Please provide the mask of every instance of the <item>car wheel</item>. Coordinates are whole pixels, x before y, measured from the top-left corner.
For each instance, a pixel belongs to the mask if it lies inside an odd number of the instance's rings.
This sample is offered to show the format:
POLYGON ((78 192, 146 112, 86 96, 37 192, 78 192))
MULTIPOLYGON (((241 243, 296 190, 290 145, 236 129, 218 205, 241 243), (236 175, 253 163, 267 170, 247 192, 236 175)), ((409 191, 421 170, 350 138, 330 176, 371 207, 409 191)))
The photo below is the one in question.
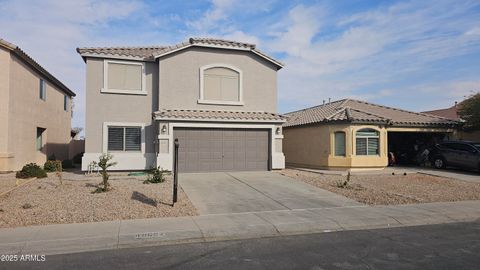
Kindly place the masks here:
POLYGON ((442 157, 438 157, 434 158, 433 162, 433 166, 438 169, 442 169, 446 168, 446 163, 444 158, 442 157))

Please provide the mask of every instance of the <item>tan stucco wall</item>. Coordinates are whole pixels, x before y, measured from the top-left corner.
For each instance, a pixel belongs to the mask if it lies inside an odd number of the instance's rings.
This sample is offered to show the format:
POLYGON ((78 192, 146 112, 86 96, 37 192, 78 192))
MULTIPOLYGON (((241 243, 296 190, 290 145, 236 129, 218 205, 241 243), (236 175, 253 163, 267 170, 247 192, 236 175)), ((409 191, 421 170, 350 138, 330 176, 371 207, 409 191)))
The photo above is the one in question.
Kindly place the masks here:
POLYGON ((86 100, 85 153, 102 153, 102 135, 104 122, 120 122, 145 123, 145 151, 148 153, 154 153, 154 137, 156 133, 153 125, 152 116, 152 112, 156 111, 158 107, 157 103, 158 97, 158 67, 156 63, 146 63, 145 69, 146 77, 146 85, 147 95, 137 95, 110 93, 102 93, 100 92, 103 87, 103 59, 88 58, 86 64, 86 100))
POLYGON ((8 170, 11 157, 13 154, 9 152, 8 139, 9 111, 9 86, 10 80, 9 76, 10 72, 10 52, 0 46, 0 113, 0 171, 8 170))
POLYGON ((271 63, 250 52, 234 50, 228 50, 205 48, 189 48, 162 58, 161 57, 159 62, 160 82, 160 91, 159 102, 160 108, 171 109, 192 109, 215 110, 256 111, 277 112, 277 71, 275 66, 271 63), (233 106, 202 104, 197 103, 200 93, 200 67, 212 64, 225 64, 233 66, 241 70, 243 75, 243 106, 233 106))
MULTIPOLYGON (((0 170, 5 171, 18 170, 27 163, 34 162, 42 166, 48 156, 55 154, 57 159, 68 159, 68 144, 70 139, 71 119, 70 98, 68 111, 64 111, 63 107, 64 97, 64 93, 51 84, 50 82, 46 81, 46 101, 39 99, 39 74, 14 55, 12 53, 10 59, 8 66, 5 70, 9 69, 8 99, 8 135, 3 135, 1 140, 4 144, 6 136, 8 142, 7 153, 11 153, 9 158, 0 162, 0 170), (38 126, 47 129, 44 133, 44 146, 42 151, 36 151, 36 130, 38 126)), ((4 70, 5 61, 2 61, 1 69, 4 70)), ((5 102, 2 97, 2 102, 5 102)), ((0 150, 4 153, 5 150, 0 150)))
POLYGON ((285 161, 287 165, 295 165, 307 167, 324 167, 328 166, 328 157, 330 154, 330 139, 328 127, 315 125, 313 126, 308 126, 292 128, 283 128, 283 133, 284 137, 283 142, 283 152, 285 156, 285 161))

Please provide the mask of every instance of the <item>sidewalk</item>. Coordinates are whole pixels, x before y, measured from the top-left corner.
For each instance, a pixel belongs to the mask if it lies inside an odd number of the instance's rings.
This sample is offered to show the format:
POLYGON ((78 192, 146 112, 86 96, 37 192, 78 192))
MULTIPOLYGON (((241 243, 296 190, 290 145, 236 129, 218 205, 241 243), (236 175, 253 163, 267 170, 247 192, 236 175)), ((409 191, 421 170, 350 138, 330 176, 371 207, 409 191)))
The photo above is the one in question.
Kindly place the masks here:
POLYGON ((480 201, 464 201, 462 202, 434 203, 410 205, 390 206, 357 206, 315 209, 285 210, 231 214, 222 214, 187 217, 132 220, 77 224, 70 224, 24 227, 9 229, 0 229, 0 254, 57 254, 109 249, 159 245, 179 243, 255 238, 287 235, 317 233, 334 231, 368 229, 473 221, 480 218, 480 201))

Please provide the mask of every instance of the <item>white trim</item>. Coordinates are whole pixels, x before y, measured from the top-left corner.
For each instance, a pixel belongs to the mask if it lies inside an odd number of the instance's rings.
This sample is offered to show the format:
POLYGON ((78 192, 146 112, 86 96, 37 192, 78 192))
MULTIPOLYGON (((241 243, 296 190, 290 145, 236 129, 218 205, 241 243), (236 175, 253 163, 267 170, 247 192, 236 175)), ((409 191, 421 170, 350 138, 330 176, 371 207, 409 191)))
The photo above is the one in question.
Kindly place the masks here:
POLYGON ((209 119, 203 118, 180 118, 182 119, 177 118, 159 117, 155 117, 155 120, 166 121, 197 122, 213 122, 244 123, 277 123, 281 124, 286 122, 286 120, 266 120, 246 119, 223 119, 207 118, 209 119))
POLYGON ((108 127, 112 126, 119 127, 140 127, 141 129, 141 151, 137 152, 131 151, 113 151, 112 153, 120 154, 118 153, 127 154, 144 154, 145 152, 145 123, 141 123, 121 122, 104 122, 103 124, 102 145, 102 149, 103 153, 105 153, 109 152, 108 149, 108 127))
POLYGON ((120 94, 141 95, 147 95, 146 84, 146 78, 145 63, 143 62, 124 61, 112 60, 104 59, 103 74, 103 88, 101 89, 101 93, 111 93, 120 94), (142 77, 141 81, 142 89, 140 90, 131 90, 109 89, 108 86, 108 64, 110 64, 111 63, 117 64, 132 65, 141 66, 142 68, 142 77))
POLYGON ((212 64, 205 65, 200 67, 200 89, 199 98, 197 102, 201 104, 227 105, 240 106, 244 105, 243 96, 243 71, 238 68, 234 66, 228 64, 222 63, 216 63, 212 64), (204 74, 205 70, 212 68, 225 68, 233 70, 239 74, 239 83, 238 88, 239 94, 238 92, 239 99, 238 101, 234 101, 212 100, 204 100, 204 74))

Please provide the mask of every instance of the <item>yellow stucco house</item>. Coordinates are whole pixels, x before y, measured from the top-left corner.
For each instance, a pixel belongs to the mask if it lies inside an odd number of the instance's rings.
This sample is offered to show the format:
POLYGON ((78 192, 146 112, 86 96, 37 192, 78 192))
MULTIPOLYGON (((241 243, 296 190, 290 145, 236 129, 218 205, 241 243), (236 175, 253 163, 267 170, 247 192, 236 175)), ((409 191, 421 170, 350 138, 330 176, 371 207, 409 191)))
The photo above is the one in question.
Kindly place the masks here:
POLYGON ((417 149, 422 145, 431 145, 442 140, 455 138, 457 128, 461 123, 455 120, 427 114, 408 111, 351 99, 344 99, 285 114, 289 118, 283 126, 284 141, 283 146, 287 166, 328 169, 348 169, 352 170, 373 169, 380 169, 388 166, 388 156, 390 152, 397 157, 397 161, 417 149))

